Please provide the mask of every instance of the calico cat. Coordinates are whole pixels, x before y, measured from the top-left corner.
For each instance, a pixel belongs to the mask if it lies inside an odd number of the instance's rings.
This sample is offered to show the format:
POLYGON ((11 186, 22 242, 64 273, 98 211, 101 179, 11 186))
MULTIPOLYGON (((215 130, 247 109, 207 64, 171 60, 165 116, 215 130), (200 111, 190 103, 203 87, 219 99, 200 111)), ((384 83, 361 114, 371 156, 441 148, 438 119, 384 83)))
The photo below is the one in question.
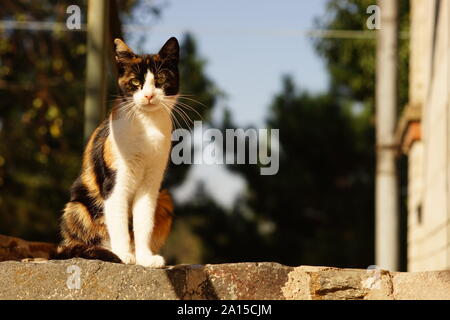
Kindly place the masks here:
POLYGON ((84 152, 81 173, 72 186, 70 200, 64 208, 61 224, 61 233, 63 240, 56 258, 79 257, 155 267, 162 267, 165 263, 164 258, 156 253, 166 240, 171 227, 173 206, 169 194, 164 190, 160 192, 160 187, 168 161, 171 143, 172 123, 171 112, 178 98, 179 84, 178 62, 179 58, 179 45, 176 38, 170 38, 157 54, 137 55, 121 39, 115 39, 115 56, 118 72, 118 82, 120 90, 120 101, 112 110, 109 116, 94 132, 88 142, 84 152))

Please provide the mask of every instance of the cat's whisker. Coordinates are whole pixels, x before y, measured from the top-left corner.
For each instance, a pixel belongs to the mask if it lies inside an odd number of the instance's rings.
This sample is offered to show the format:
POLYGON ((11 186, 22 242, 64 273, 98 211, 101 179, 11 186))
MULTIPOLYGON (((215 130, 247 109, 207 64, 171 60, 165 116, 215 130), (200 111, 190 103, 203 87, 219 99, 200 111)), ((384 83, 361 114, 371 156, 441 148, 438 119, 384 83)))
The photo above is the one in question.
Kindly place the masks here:
POLYGON ((127 119, 129 120, 133 119, 136 115, 136 109, 134 101, 129 101, 129 102, 119 105, 119 109, 123 110, 124 113, 127 119))
POLYGON ((121 103, 129 101, 129 100, 124 97, 118 97, 116 98, 108 99, 107 102, 112 103, 121 103))
POLYGON ((177 124, 175 120, 176 120, 174 116, 171 111, 168 107, 166 107, 166 111, 169 113, 172 123, 173 129, 179 128, 180 126, 181 125, 177 124))
POLYGON ((122 110, 127 111, 131 110, 132 107, 133 109, 134 103, 135 102, 129 102, 122 104, 117 107, 122 110))
POLYGON ((174 109, 178 111, 179 113, 180 111, 180 115, 182 114, 184 115, 184 119, 185 117, 188 121, 189 122, 192 124, 193 124, 193 121, 186 112, 182 109, 178 108, 178 106, 174 106, 174 109))
MULTIPOLYGON (((203 120, 203 117, 192 107, 179 101, 175 101, 174 105, 173 106, 173 113, 179 116, 190 130, 191 130, 191 125, 194 124, 194 121, 184 109, 186 109, 192 111, 199 116, 200 120, 203 120)), ((163 101, 165 101, 169 100, 166 96, 165 98, 164 96, 163 101)))
POLYGON ((169 115, 171 119, 172 123, 173 126, 174 124, 172 117, 172 116, 168 107, 163 103, 161 103, 162 106, 164 111, 166 111, 169 115))
MULTIPOLYGON (((163 102, 162 103, 162 104, 169 114, 171 118, 173 125, 175 121, 176 123, 178 127, 178 128, 182 128, 182 127, 180 123, 176 117, 171 111, 169 107, 163 102)), ((174 126, 175 128, 175 125, 174 126)))
POLYGON ((184 108, 193 112, 201 119, 199 120, 203 120, 203 118, 201 114, 191 106, 188 105, 178 101, 177 104, 180 108, 184 108))
POLYGON ((204 120, 201 114, 191 106, 182 102, 178 101, 174 105, 180 108, 184 108, 193 112, 199 117, 199 119, 203 121, 204 120))
POLYGON ((175 119, 177 119, 176 115, 178 115, 185 124, 188 130, 190 130, 192 133, 191 129, 191 126, 188 124, 191 123, 192 124, 193 122, 187 114, 180 109, 177 108, 176 104, 172 107, 172 111, 174 115, 175 119))
MULTIPOLYGON (((178 115, 184 123, 185 124, 187 128, 191 128, 190 127, 183 114, 180 113, 179 110, 178 110, 175 108, 171 109, 173 110, 174 114, 178 115)), ((181 126, 180 126, 181 128, 183 127, 181 126)))
POLYGON ((114 103, 114 107, 117 108, 121 109, 122 108, 130 104, 134 104, 134 101, 130 100, 132 101, 117 101, 114 103))
POLYGON ((175 123, 172 115, 170 110, 168 110, 168 108, 164 106, 164 110, 169 114, 171 121, 173 130, 174 129, 176 128, 176 124, 175 123))
POLYGON ((190 97, 188 97, 184 95, 180 95, 179 98, 188 100, 196 103, 207 109, 209 108, 206 105, 199 101, 190 97))
MULTIPOLYGON (((199 101, 195 99, 187 97, 186 97, 182 94, 181 94, 176 97, 188 100, 200 105, 205 108, 207 109, 208 107, 199 101)), ((188 107, 192 109, 192 110, 197 112, 194 108, 186 103, 182 102, 178 100, 177 99, 177 103, 183 104, 188 107)), ((200 114, 199 115, 201 118, 200 114)))

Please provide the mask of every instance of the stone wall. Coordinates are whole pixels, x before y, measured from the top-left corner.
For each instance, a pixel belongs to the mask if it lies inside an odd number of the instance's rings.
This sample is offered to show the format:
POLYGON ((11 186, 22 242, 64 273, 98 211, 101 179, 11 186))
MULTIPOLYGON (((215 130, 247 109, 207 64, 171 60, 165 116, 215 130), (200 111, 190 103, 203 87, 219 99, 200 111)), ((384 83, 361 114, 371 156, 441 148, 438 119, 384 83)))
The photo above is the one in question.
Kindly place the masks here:
POLYGON ((291 267, 272 262, 205 265, 180 265, 157 269, 146 268, 141 266, 109 263, 95 260, 74 259, 66 260, 49 260, 55 251, 55 244, 27 241, 17 238, 0 235, 0 266, 0 299, 195 299, 301 299, 310 300, 333 299, 450 299, 450 271, 411 273, 398 273, 379 270, 345 269, 307 266, 291 267))
POLYGON ((413 273, 398 273, 385 271, 302 266, 298 267, 290 267, 274 263, 245 263, 210 265, 182 265, 156 269, 146 268, 139 266, 108 263, 94 260, 72 259, 63 261, 45 260, 23 262, 15 261, 0 262, 0 299, 188 299, 304 299, 308 300, 339 299, 450 299, 450 271, 413 273), (74 277, 80 279, 78 287, 74 277))

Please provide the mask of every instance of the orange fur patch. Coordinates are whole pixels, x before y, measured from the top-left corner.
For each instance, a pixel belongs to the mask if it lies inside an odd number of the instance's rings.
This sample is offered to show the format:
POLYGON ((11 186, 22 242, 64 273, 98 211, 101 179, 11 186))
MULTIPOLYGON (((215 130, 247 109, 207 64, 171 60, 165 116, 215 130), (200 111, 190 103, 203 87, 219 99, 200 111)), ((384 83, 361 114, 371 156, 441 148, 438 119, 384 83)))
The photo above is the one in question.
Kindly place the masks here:
POLYGON ((119 52, 128 52, 132 53, 132 50, 128 47, 124 41, 118 38, 117 37, 114 41, 114 43, 116 46, 116 51, 119 52))
POLYGON ((105 142, 104 146, 103 155, 106 166, 107 166, 112 169, 117 169, 116 167, 115 158, 112 149, 111 141, 111 137, 109 135, 105 142))
POLYGON ((85 151, 83 155, 83 166, 81 176, 81 180, 88 190, 94 200, 98 204, 102 204, 103 202, 101 198, 99 186, 98 186, 91 157, 92 150, 93 146, 93 142, 95 138, 98 133, 98 127, 91 136, 87 145, 85 151))
POLYGON ((159 195, 157 200, 157 204, 155 212, 155 223, 152 235, 150 246, 153 253, 157 253, 164 244, 170 232, 173 218, 173 204, 172 199, 170 195, 167 190, 162 190, 159 195))
POLYGON ((82 204, 78 202, 68 202, 64 209, 64 222, 68 232, 63 230, 62 235, 64 239, 64 245, 69 246, 77 245, 81 243, 85 244, 97 238, 103 239, 107 239, 107 231, 103 221, 94 221, 86 207, 82 204), (78 239, 78 240, 72 238, 69 234, 76 234, 78 239))
POLYGON ((142 62, 142 58, 138 57, 134 57, 136 58, 131 58, 133 59, 129 60, 129 63, 134 64, 140 64, 142 62))
POLYGON ((85 206, 80 203, 74 202, 72 202, 68 204, 68 209, 72 211, 72 215, 79 221, 85 230, 91 230, 95 227, 94 226, 90 213, 88 211, 85 206))

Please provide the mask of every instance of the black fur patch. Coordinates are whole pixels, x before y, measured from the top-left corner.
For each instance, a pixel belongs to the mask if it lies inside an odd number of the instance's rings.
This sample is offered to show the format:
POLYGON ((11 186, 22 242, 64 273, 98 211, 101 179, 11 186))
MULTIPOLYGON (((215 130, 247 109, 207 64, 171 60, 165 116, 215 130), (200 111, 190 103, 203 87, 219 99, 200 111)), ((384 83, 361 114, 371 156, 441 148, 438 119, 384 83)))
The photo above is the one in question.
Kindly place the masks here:
POLYGON ((121 259, 116 255, 112 252, 104 248, 98 246, 80 245, 82 244, 69 247, 63 247, 61 251, 52 258, 60 260, 75 258, 73 257, 78 257, 86 259, 92 259, 99 260, 116 263, 122 263, 121 259))
POLYGON ((88 190, 82 182, 79 176, 72 186, 71 191, 71 197, 70 202, 78 202, 85 206, 85 207, 94 219, 95 219, 103 215, 103 205, 98 205, 90 195, 88 190))

